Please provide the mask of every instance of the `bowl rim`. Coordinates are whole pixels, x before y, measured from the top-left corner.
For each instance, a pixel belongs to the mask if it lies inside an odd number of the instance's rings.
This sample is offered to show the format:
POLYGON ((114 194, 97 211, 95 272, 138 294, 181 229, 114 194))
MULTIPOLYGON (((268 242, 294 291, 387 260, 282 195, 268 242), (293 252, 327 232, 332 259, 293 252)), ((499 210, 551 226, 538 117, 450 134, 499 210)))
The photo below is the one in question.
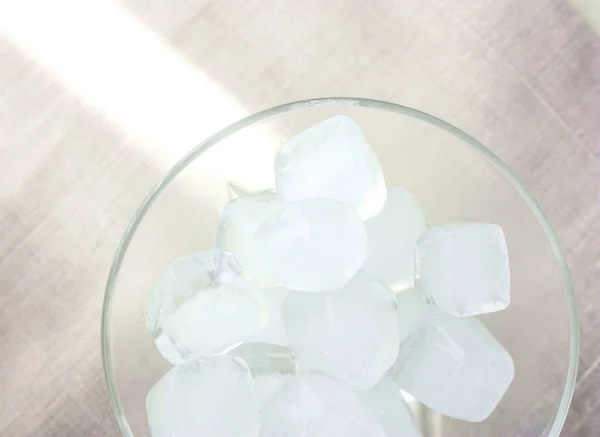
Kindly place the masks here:
POLYGON ((500 159, 480 142, 459 128, 437 117, 413 108, 385 101, 358 97, 326 97, 296 101, 279 105, 247 116, 211 135, 183 156, 150 191, 138 208, 128 225, 117 247, 109 272, 105 288, 101 320, 101 348, 103 369, 111 404, 121 431, 125 437, 135 437, 130 427, 117 392, 117 388, 112 373, 109 327, 113 293, 123 260, 133 237, 140 223, 161 192, 191 163, 209 148, 233 134, 256 123, 281 114, 314 107, 343 106, 353 106, 384 110, 414 118, 439 128, 463 141, 495 168, 514 187, 533 213, 550 244, 563 278, 569 309, 570 344, 569 351, 569 364, 564 389, 552 422, 545 430, 548 437, 558 437, 566 419, 574 392, 579 358, 579 320, 571 276, 565 256, 554 231, 535 200, 513 173, 500 159))

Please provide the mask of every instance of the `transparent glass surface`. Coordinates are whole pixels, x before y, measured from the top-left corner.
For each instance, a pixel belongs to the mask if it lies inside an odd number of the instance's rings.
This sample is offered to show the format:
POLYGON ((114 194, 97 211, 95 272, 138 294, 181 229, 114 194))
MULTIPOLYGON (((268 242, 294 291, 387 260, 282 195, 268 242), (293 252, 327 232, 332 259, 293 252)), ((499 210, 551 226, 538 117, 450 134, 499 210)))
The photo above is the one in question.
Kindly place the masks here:
POLYGON ((220 211, 229 198, 232 186, 246 190, 274 187, 273 158, 278 144, 311 125, 336 114, 348 114, 360 124, 382 164, 388 186, 403 186, 413 194, 433 224, 457 221, 477 221, 497 223, 503 227, 508 242, 512 279, 512 303, 508 310, 480 317, 515 359, 515 380, 490 419, 476 424, 446 418, 413 401, 411 405, 426 437, 458 437, 559 436, 573 393, 578 356, 578 323, 569 271, 554 233, 535 202, 506 166, 479 142, 457 128, 428 114, 388 102, 350 98, 327 98, 286 104, 249 116, 213 135, 187 154, 151 191, 131 221, 117 250, 107 283, 102 322, 102 347, 105 375, 116 416, 124 436, 150 436, 145 410, 145 400, 148 390, 171 367, 157 351, 144 322, 145 303, 152 286, 166 267, 178 257, 212 247, 220 211))

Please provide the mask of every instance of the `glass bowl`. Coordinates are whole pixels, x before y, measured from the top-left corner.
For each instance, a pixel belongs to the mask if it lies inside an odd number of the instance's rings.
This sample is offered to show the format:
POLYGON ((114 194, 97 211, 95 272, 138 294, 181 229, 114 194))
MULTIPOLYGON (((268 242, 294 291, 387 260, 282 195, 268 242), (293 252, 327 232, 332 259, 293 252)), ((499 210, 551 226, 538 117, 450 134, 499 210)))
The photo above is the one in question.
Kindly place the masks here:
POLYGON ((403 186, 413 194, 433 224, 457 221, 476 221, 497 223, 503 227, 508 242, 512 279, 512 303, 508 310, 483 316, 482 320, 511 354, 515 362, 515 380, 491 417, 480 423, 468 423, 444 417, 424 407, 414 400, 410 404, 426 437, 457 437, 558 436, 568 411, 574 387, 578 355, 578 325, 572 286, 567 265, 555 235, 536 203, 508 168, 479 142, 459 129, 431 115, 399 105, 381 101, 355 98, 326 98, 289 103, 249 116, 214 134, 184 156, 152 190, 136 212, 117 249, 106 287, 102 321, 102 348, 104 369, 111 400, 120 428, 125 436, 150 436, 145 411, 145 399, 150 387, 171 367, 158 352, 145 326, 144 315, 147 296, 161 273, 172 261, 184 255, 212 247, 220 211, 234 190, 254 190, 274 187, 273 160, 277 145, 315 123, 337 114, 347 114, 359 123, 382 164, 388 186, 403 186))

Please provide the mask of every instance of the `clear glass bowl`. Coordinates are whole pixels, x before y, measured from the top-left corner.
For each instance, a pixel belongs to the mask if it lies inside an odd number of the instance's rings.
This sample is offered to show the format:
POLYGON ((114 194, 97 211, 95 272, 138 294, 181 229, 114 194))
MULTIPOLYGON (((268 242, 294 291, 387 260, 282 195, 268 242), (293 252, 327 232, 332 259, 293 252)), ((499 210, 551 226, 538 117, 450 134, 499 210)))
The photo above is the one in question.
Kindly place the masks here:
POLYGON ((233 189, 251 190, 274 187, 273 156, 279 144, 310 125, 336 114, 348 114, 360 124, 383 166, 388 186, 403 186, 413 194, 433 224, 460 221, 494 222, 502 226, 507 238, 511 261, 512 303, 508 310, 481 317, 488 327, 514 357, 516 374, 513 384, 492 416, 484 422, 476 424, 445 418, 413 401, 411 405, 426 437, 457 437, 558 436, 568 411, 574 387, 578 357, 578 325, 572 286, 567 265, 555 235, 536 203, 507 167, 478 141, 454 126, 423 112, 387 102, 354 98, 328 98, 297 102, 275 107, 242 119, 205 140, 175 165, 147 196, 130 223, 118 247, 107 283, 102 320, 102 348, 104 369, 112 404, 124 436, 149 436, 144 400, 149 389, 170 367, 158 353, 144 323, 145 302, 149 292, 162 271, 174 260, 183 255, 212 247, 219 214, 233 189))

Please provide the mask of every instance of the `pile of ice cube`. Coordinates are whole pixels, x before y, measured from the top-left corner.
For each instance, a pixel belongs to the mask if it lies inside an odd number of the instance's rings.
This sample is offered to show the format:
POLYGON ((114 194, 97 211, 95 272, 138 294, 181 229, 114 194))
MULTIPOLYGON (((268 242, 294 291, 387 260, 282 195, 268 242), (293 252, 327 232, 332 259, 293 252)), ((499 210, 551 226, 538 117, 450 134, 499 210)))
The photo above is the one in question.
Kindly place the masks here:
POLYGON ((147 411, 152 437, 182 436, 244 437, 415 437, 422 435, 402 395, 401 388, 431 409, 447 416, 473 422, 482 421, 492 413, 513 380, 514 366, 510 355, 474 315, 503 310, 509 305, 510 283, 507 247, 501 227, 485 223, 463 223, 432 226, 411 195, 404 188, 386 187, 380 163, 357 124, 347 116, 337 116, 313 126, 280 146, 275 159, 276 189, 241 195, 224 206, 214 248, 177 260, 167 269, 152 293, 147 309, 147 324, 162 355, 175 366, 148 392, 147 411))

